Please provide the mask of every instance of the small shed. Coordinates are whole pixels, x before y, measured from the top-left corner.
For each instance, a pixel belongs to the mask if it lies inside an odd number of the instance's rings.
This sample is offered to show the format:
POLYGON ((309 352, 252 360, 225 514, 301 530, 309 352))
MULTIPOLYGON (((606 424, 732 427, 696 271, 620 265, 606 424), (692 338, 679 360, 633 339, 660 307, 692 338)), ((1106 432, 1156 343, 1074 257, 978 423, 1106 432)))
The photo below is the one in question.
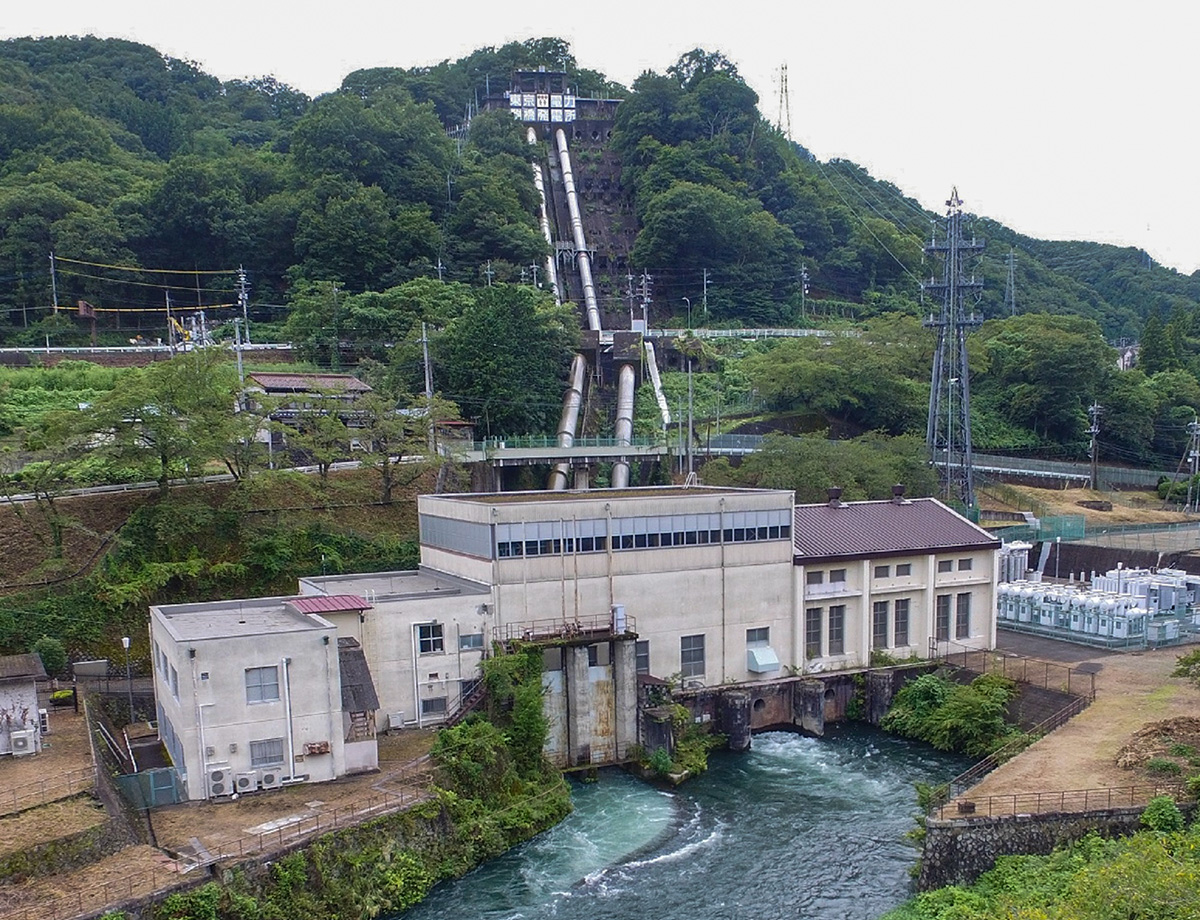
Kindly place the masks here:
POLYGON ((27 653, 0 657, 0 754, 11 754, 17 756, 33 754, 41 750, 41 734, 36 681, 48 679, 41 660, 37 654, 27 653))
POLYGON ((347 773, 364 772, 378 769, 378 747, 376 739, 376 713, 380 704, 364 652, 358 641, 352 637, 339 637, 338 642, 341 694, 347 773))

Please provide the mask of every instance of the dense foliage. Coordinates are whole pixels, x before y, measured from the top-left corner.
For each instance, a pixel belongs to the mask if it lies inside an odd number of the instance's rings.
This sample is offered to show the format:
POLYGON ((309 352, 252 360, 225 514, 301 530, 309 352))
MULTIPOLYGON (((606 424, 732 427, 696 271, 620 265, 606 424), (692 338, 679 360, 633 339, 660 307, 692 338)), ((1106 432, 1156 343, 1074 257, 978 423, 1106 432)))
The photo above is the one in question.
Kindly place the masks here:
POLYGON ((958 684, 937 673, 928 673, 910 681, 897 693, 880 726, 887 731, 927 742, 940 750, 964 753, 974 757, 982 757, 993 752, 1008 740, 1017 730, 1005 720, 1006 707, 1015 694, 1015 682, 996 675, 980 675, 968 685, 958 684))
POLYGON ((1004 856, 972 886, 951 886, 922 894, 886 916, 882 920, 1066 920, 1083 917, 1089 920, 1160 920, 1200 916, 1200 826, 1195 824, 1186 829, 1172 820, 1172 829, 1147 830, 1125 838, 1106 840, 1092 834, 1047 856, 1004 856))

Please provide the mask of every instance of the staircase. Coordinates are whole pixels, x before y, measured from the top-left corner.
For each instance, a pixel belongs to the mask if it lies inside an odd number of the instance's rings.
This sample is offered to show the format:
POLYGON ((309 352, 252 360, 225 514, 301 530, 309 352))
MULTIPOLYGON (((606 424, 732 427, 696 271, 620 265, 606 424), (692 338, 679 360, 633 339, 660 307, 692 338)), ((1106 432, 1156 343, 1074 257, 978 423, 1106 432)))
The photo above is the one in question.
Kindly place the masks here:
POLYGON ((444 727, 452 727, 460 723, 469 714, 477 709, 487 696, 487 685, 483 679, 479 678, 473 683, 468 691, 461 697, 459 707, 445 720, 444 727))

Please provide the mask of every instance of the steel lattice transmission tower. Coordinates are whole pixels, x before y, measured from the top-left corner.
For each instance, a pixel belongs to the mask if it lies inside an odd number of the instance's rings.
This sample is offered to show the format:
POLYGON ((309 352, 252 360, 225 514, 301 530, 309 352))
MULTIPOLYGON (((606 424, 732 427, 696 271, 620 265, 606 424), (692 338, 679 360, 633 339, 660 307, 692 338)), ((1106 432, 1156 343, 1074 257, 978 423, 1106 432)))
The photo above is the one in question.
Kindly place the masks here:
POLYGON ((947 203, 944 239, 938 240, 936 232, 924 251, 930 255, 941 255, 943 259, 942 279, 922 283, 922 291, 942 300, 940 314, 931 314, 924 324, 937 332, 937 344, 933 362, 927 433, 927 444, 933 464, 940 470, 946 498, 959 500, 970 509, 975 506, 970 418, 970 392, 966 338, 969 330, 980 325, 980 319, 972 312, 968 314, 964 305, 965 295, 981 288, 982 283, 964 274, 964 258, 984 250, 983 240, 963 240, 961 203, 955 187, 947 203))

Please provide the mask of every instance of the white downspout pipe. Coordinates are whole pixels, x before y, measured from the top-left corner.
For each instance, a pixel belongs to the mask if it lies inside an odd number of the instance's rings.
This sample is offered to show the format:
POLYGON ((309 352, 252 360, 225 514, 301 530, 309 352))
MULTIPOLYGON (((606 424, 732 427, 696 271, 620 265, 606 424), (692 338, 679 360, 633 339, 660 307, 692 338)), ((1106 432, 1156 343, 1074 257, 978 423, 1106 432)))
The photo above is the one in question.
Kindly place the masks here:
POLYGON ((283 656, 281 660, 283 675, 285 713, 287 732, 288 758, 288 774, 294 776, 295 752, 292 705, 290 687, 290 681, 289 658, 283 656))

